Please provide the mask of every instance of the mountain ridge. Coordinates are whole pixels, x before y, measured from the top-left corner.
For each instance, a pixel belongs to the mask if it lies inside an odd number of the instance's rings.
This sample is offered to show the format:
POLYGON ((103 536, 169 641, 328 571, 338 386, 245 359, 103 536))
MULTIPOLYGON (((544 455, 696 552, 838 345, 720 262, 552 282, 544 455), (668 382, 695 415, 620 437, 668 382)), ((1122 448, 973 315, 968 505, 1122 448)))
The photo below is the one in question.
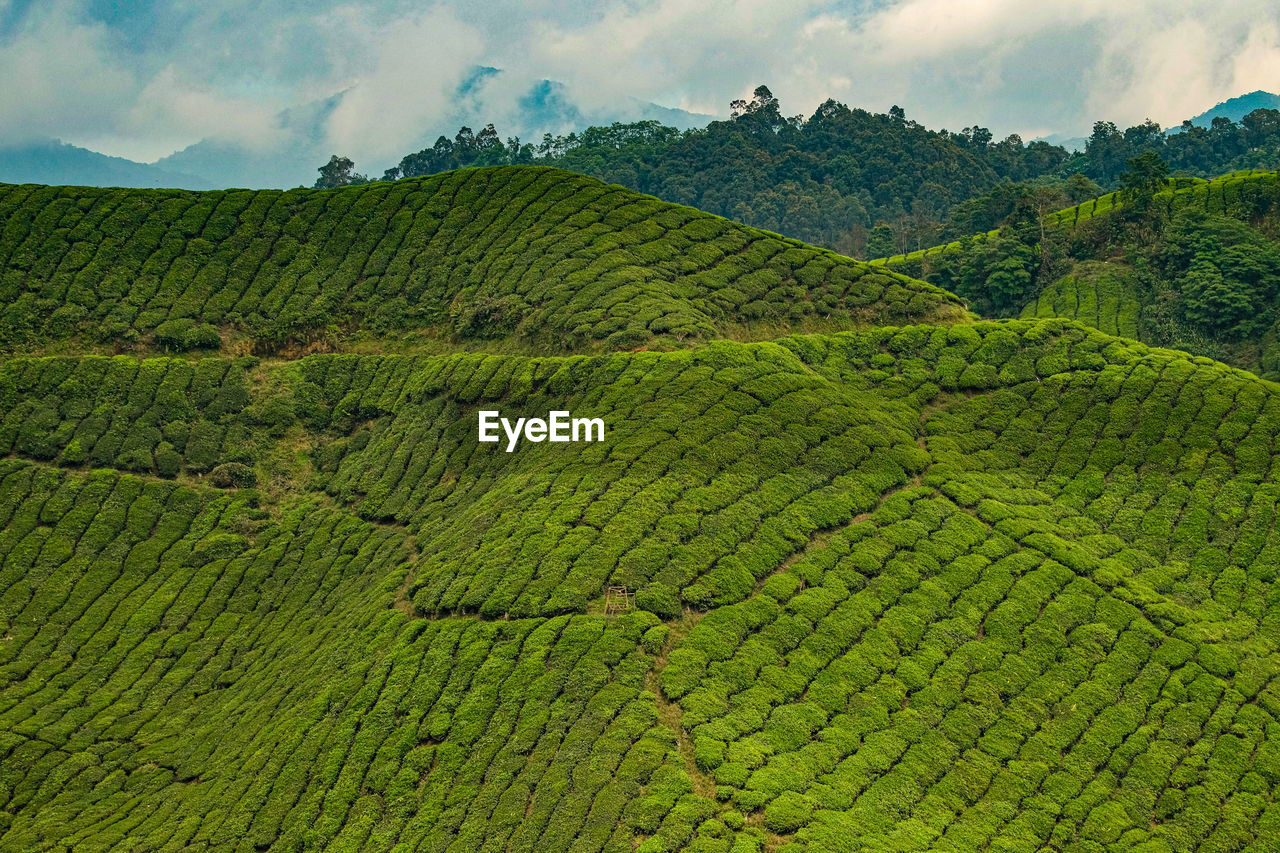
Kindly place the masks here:
MULTIPOLYGON (((1190 119, 1192 124, 1201 127, 1210 127, 1214 118, 1223 116, 1237 123, 1255 109, 1280 109, 1280 95, 1261 90, 1256 90, 1223 101, 1190 119)), ((1177 128, 1171 128, 1169 132, 1176 132, 1177 128)))
POLYGON ((202 190, 212 188, 212 183, 197 175, 155 164, 141 163, 119 157, 114 157, 56 140, 48 140, 24 145, 0 148, 0 183, 33 183, 67 185, 101 185, 137 188, 176 188, 202 190))

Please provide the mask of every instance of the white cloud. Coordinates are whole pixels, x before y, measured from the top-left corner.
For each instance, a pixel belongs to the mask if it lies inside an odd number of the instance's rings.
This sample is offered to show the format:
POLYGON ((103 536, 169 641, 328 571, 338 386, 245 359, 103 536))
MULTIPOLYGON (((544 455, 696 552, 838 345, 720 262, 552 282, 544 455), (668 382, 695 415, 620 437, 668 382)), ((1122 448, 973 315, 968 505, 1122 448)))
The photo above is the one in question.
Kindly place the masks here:
POLYGON ((230 140, 256 148, 269 147, 278 137, 274 117, 280 106, 265 99, 228 96, 190 76, 174 63, 151 72, 135 63, 106 25, 87 20, 79 3, 63 0, 38 7, 0 47, 0 127, 0 142, 12 144, 54 137, 112 154, 150 161, 206 137, 230 140))
POLYGON ((192 80, 180 69, 171 65, 163 68, 140 87, 132 89, 114 116, 108 133, 84 133, 75 138, 77 143, 107 153, 123 150, 134 159, 153 161, 201 139, 208 139, 235 143, 255 152, 267 151, 284 141, 285 135, 277 122, 278 105, 273 102, 225 95, 192 80))
POLYGON ((723 110, 727 100, 756 82, 767 82, 789 112, 808 112, 828 96, 877 110, 899 102, 913 116, 935 126, 983 123, 1002 133, 1021 128, 1085 129, 1096 118, 1108 118, 1124 126, 1151 116, 1169 125, 1248 89, 1280 87, 1280 8, 1269 0, 1223 3, 1218 0, 1139 0, 1122 4, 1102 0, 902 0, 852 13, 812 2, 694 2, 690 0, 661 0, 646 4, 617 4, 590 23, 543 22, 529 51, 534 66, 567 81, 580 99, 616 97, 622 91, 651 96, 675 91, 683 103, 723 110))
POLYGON ((0 48, 0 124, 0 143, 18 143, 67 134, 71 129, 89 124, 110 125, 134 83, 130 73, 103 63, 110 34, 105 27, 76 20, 73 9, 64 3, 49 3, 30 19, 0 48))
POLYGON ((451 10, 440 8, 410 20, 399 20, 374 29, 349 19, 346 35, 365 49, 372 59, 368 69, 349 82, 351 88, 331 117, 329 125, 330 139, 335 150, 355 152, 359 157, 388 158, 405 153, 404 146, 423 134, 425 128, 451 111, 451 98, 466 72, 484 57, 484 43, 480 34, 458 20, 451 10))
POLYGON ((1280 88, 1280 9, 1273 0, 1041 0, 894 0, 844 7, 825 0, 587 0, 469 3, 445 0, 425 9, 416 0, 283 0, 265 5, 242 0, 159 7, 156 38, 122 50, 112 26, 94 20, 77 0, 51 0, 28 11, 18 31, 0 38, 0 139, 37 135, 96 141, 114 153, 149 158, 207 135, 269 148, 277 138, 273 118, 277 109, 346 91, 327 126, 329 144, 365 165, 392 161, 437 133, 453 131, 460 116, 494 122, 504 135, 521 129, 521 98, 541 79, 562 81, 573 104, 588 116, 630 96, 695 111, 725 114, 729 101, 766 82, 789 114, 807 113, 828 97, 879 111, 897 102, 914 118, 934 127, 985 124, 998 134, 1027 129, 1079 132, 1101 117, 1125 126, 1149 117, 1169 125, 1246 90, 1280 88), (503 68, 463 105, 453 96, 459 83, 475 64, 503 68))
POLYGON ((536 27, 529 48, 530 65, 548 76, 564 81, 578 99, 591 108, 627 95, 659 100, 669 93, 717 113, 726 112, 728 100, 764 81, 785 94, 791 86, 790 71, 799 59, 797 37, 804 24, 822 4, 805 0, 659 0, 649 5, 614 4, 599 20, 581 26, 575 21, 543 21, 536 27))
POLYGON ((1101 41, 1102 59, 1088 81, 1089 90, 1083 106, 1093 116, 1110 118, 1122 126, 1138 122, 1148 116, 1166 125, 1174 125, 1221 101, 1258 88, 1278 90, 1280 81, 1280 39, 1276 38, 1280 7, 1256 0, 1238 0, 1232 3, 1200 2, 1185 5, 1149 0, 1122 18, 1111 21, 1101 41))

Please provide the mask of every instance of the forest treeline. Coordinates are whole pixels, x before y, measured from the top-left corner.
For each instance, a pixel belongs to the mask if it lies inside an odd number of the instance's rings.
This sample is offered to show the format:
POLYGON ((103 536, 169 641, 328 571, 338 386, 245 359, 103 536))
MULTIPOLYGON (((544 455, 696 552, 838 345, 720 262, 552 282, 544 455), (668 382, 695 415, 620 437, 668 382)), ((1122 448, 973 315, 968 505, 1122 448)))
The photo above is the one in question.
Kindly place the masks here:
MULTIPOLYGON (((829 100, 808 117, 783 115, 779 101, 762 85, 751 99, 733 102, 730 119, 685 132, 651 121, 591 128, 563 136, 546 136, 536 145, 512 137, 504 141, 491 125, 476 133, 464 127, 451 139, 442 135, 432 147, 408 155, 382 176, 385 181, 476 165, 539 163, 575 171, 853 255, 864 255, 868 231, 878 221, 923 223, 942 221, 956 204, 983 193, 1003 181, 1023 181, 1052 172, 1069 157, 1065 149, 1040 142, 1025 145, 1016 135, 997 142, 985 128, 971 127, 957 133, 928 130, 896 107, 880 115, 829 100)), ((319 188, 361 179, 350 160, 337 157, 321 169, 319 188)))
MULTIPOLYGON (((1161 157, 1175 175, 1211 177, 1231 170, 1280 166, 1280 111, 1260 108, 1237 123, 1218 117, 1208 129, 1184 121, 1178 133, 1167 133, 1152 120, 1123 130, 1108 121, 1097 121, 1083 153, 1037 141, 1027 144, 1016 134, 997 141, 989 129, 976 125, 957 131, 931 130, 910 119, 899 106, 881 115, 828 100, 809 117, 784 115, 780 103, 764 85, 751 98, 733 102, 729 119, 685 132, 650 121, 591 128, 561 136, 545 135, 538 144, 502 137, 492 124, 477 132, 463 126, 452 139, 441 135, 432 146, 406 155, 381 177, 392 181, 470 166, 537 163, 579 172, 858 257, 873 258, 913 250, 1001 225, 1020 204, 1048 212, 1117 188, 1128 160, 1149 152, 1161 157)), ((320 169, 319 188, 369 181, 350 159, 336 155, 320 169)))

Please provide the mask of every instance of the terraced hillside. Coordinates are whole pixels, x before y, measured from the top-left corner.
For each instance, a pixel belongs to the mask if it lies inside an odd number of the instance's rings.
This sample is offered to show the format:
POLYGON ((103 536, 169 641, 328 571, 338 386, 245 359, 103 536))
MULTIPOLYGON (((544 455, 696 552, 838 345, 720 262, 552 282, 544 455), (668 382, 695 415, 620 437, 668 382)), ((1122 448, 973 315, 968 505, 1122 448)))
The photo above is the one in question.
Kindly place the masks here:
POLYGON ((1061 317, 1076 319, 1107 332, 1219 359, 1272 379, 1280 379, 1280 172, 1253 171, 1230 174, 1210 181, 1179 177, 1148 198, 1119 192, 1037 218, 1025 211, 999 230, 904 255, 882 259, 872 264, 918 276, 960 294, 986 316, 1061 317))
POLYGON ((1132 339, 1139 339, 1141 303, 1130 269, 1099 262, 1082 262, 1075 265, 1072 273, 1046 287, 1022 309, 1021 318, 1062 317, 1079 320, 1087 325, 1108 333, 1132 339))
POLYGON ((1210 360, 1150 347, 1059 318, 865 327, 750 342, 686 340, 683 350, 535 356, 508 353, 318 354, 295 360, 250 357, 9 356, 0 369, 0 850, 748 851, 1273 850, 1280 833, 1280 525, 1280 387, 1210 360), (476 441, 481 408, 515 418, 560 409, 605 420, 604 442, 504 446, 476 441))
MULTIPOLYGON (((1273 205, 1280 190, 1280 172, 1269 170, 1250 170, 1230 173, 1211 180, 1192 177, 1168 179, 1164 188, 1154 194, 1150 205, 1159 213, 1169 218, 1180 211, 1197 210, 1212 214, 1253 215, 1267 211, 1273 205)), ((1045 228, 1064 231, 1133 207, 1133 200, 1123 191, 1115 191, 1064 209, 1047 213, 1044 218, 1045 228)), ((997 239, 1001 233, 1000 228, 963 240, 959 240, 910 252, 872 260, 872 264, 897 269, 914 269, 913 264, 939 255, 960 252, 973 243, 997 239)))
POLYGON ((322 339, 340 346, 359 331, 379 339, 412 333, 461 346, 513 338, 540 352, 665 346, 732 333, 750 338, 795 325, 835 330, 873 321, 924 321, 963 313, 957 300, 945 292, 804 244, 550 167, 463 169, 433 177, 333 191, 167 191, 0 185, 0 349, 29 352, 59 341, 168 350, 218 349, 237 340, 265 353, 322 339))

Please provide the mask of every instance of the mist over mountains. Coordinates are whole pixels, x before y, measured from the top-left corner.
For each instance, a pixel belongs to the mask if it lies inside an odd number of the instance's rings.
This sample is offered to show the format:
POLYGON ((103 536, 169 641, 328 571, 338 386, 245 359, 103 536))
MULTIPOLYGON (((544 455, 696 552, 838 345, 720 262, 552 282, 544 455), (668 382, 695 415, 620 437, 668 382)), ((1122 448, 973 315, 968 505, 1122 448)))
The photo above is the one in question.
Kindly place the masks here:
MULTIPOLYGON (((209 137, 150 163, 109 156, 59 140, 38 140, 0 148, 0 182, 201 189, 220 187, 285 188, 314 183, 316 165, 333 153, 332 124, 336 112, 353 90, 348 90, 279 112, 276 121, 278 131, 272 144, 260 147, 209 137)), ((667 107, 629 96, 601 108, 579 106, 562 83, 544 79, 525 86, 505 78, 501 69, 479 65, 463 78, 454 94, 452 110, 442 122, 425 129, 412 147, 428 147, 440 133, 452 133, 460 124, 479 128, 494 121, 505 134, 533 141, 547 133, 560 134, 594 125, 651 120, 683 130, 704 125, 716 117, 667 107), (512 84, 519 87, 513 98, 507 91, 512 84)), ((377 164, 378 171, 393 163, 377 164)))

